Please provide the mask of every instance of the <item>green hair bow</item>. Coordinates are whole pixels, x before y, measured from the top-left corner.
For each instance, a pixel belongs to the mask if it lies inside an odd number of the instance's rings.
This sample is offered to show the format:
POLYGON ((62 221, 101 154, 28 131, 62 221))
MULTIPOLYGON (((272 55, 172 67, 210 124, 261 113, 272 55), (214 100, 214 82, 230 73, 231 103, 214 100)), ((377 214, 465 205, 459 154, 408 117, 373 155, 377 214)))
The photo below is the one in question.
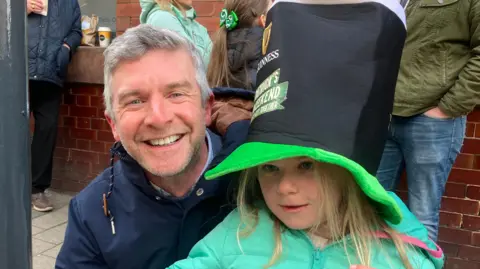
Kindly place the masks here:
POLYGON ((222 9, 220 16, 220 27, 225 26, 227 30, 233 30, 238 24, 238 17, 234 11, 231 11, 230 14, 228 12, 226 8, 222 9))

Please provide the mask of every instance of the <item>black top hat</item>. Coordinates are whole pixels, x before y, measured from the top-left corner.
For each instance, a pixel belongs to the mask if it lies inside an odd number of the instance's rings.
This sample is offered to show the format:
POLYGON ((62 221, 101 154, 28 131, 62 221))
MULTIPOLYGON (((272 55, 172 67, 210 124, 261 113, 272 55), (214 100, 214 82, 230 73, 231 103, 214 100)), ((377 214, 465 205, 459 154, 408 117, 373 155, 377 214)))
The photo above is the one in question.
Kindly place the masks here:
POLYGON ((256 166, 262 163, 297 156, 307 156, 319 161, 337 164, 349 170, 365 193, 380 205, 380 210, 387 220, 398 223, 402 216, 395 202, 374 177, 382 155, 393 105, 395 87, 403 47, 406 36, 405 12, 398 0, 378 0, 374 1, 354 0, 276 0, 267 15, 267 26, 264 32, 263 49, 264 58, 259 62, 255 102, 248 142, 241 146, 219 165, 206 174, 206 178, 215 178, 224 174, 256 166))

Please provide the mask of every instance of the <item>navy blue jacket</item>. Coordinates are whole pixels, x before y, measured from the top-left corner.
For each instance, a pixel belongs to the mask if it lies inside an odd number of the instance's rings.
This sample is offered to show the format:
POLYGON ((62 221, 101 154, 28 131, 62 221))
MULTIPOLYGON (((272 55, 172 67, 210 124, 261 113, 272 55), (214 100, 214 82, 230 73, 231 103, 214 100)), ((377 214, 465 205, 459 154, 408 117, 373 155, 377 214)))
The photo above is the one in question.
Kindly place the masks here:
MULTIPOLYGON (((162 269, 187 256, 193 245, 208 233, 235 207, 232 193, 237 184, 238 174, 232 174, 216 180, 208 181, 200 179, 191 195, 181 201, 176 201, 160 197, 158 192, 151 186, 145 176, 142 168, 120 146, 113 151, 121 158, 113 165, 114 177, 113 191, 108 201, 108 207, 113 214, 116 234, 112 234, 110 219, 104 215, 102 197, 109 189, 111 169, 107 169, 100 175, 70 202, 68 223, 64 242, 56 262, 55 269, 162 269), (203 193, 196 191, 203 188, 203 193)), ((215 157, 209 167, 215 166, 246 140, 249 121, 240 121, 231 124, 223 138, 210 132, 215 157)))
POLYGON ((37 80, 50 82, 62 87, 68 70, 68 65, 73 54, 81 42, 82 37, 81 24, 81 14, 79 5, 77 0, 49 0, 47 16, 31 13, 28 16, 28 58, 29 76, 30 80, 37 80), (62 45, 65 43, 70 47, 70 50, 62 45))

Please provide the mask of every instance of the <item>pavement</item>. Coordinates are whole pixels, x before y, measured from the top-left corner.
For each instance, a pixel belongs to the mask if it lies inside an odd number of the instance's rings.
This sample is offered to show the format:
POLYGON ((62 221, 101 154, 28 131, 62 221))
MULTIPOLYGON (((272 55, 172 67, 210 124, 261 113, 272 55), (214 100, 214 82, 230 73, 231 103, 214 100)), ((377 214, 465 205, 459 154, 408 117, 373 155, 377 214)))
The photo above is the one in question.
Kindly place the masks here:
POLYGON ((75 193, 67 193, 54 190, 47 190, 46 194, 50 199, 54 206, 54 211, 43 213, 32 210, 32 245, 33 269, 54 269, 55 261, 64 239, 68 215, 68 203, 75 193))

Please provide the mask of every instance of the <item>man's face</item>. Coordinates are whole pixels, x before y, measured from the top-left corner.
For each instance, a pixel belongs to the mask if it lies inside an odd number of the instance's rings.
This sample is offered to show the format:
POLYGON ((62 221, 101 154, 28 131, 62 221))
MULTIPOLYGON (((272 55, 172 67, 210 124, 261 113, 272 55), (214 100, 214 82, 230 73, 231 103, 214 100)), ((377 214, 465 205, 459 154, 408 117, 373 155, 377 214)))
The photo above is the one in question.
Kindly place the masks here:
POLYGON ((162 50, 156 50, 148 53, 138 60, 121 63, 112 75, 112 103, 114 118, 106 117, 111 127, 115 140, 120 141, 129 154, 150 174, 161 177, 169 177, 181 174, 197 160, 202 143, 205 143, 206 127, 210 122, 211 107, 213 100, 212 95, 206 104, 202 104, 201 91, 197 83, 195 69, 191 58, 187 52, 183 50, 172 51, 162 50))

